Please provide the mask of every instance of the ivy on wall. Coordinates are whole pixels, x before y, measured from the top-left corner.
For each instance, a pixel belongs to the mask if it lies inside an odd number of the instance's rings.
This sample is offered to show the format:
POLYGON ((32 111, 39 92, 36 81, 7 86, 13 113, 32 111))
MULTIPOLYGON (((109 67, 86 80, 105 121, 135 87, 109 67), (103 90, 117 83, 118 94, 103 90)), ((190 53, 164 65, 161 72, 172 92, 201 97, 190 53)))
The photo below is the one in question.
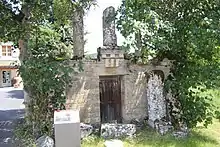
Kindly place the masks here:
MULTIPOLYGON (((22 128, 20 125, 16 132, 18 137, 25 140, 33 140, 41 135, 46 135, 53 136, 53 117, 54 111, 66 109, 65 107, 66 101, 66 89, 71 83, 72 76, 75 72, 74 69, 79 68, 76 70, 82 70, 82 64, 79 62, 76 64, 70 66, 70 61, 73 55, 73 47, 74 43, 72 40, 73 36, 72 32, 73 26, 72 19, 74 10, 80 9, 85 11, 89 9, 91 5, 95 4, 95 1, 91 0, 81 0, 76 2, 69 0, 50 0, 52 1, 39 0, 34 1, 26 0, 21 2, 16 0, 6 1, 0 1, 0 10, 1 8, 0 17, 1 17, 0 24, 0 37, 2 41, 12 40, 17 46, 20 41, 21 57, 21 66, 19 71, 24 83, 24 90, 28 93, 29 97, 27 104, 27 110, 26 122, 22 128)), ((25 146, 30 146, 28 142, 25 146)))

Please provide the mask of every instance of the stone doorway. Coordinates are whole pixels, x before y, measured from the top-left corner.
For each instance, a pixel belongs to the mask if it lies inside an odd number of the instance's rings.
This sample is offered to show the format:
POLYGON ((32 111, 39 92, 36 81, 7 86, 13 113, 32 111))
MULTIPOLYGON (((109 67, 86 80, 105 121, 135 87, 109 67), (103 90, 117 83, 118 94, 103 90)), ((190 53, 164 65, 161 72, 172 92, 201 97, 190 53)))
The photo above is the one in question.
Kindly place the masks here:
POLYGON ((101 123, 107 123, 114 122, 121 123, 122 121, 122 117, 121 92, 121 76, 100 76, 99 79, 100 99, 100 109, 101 123))

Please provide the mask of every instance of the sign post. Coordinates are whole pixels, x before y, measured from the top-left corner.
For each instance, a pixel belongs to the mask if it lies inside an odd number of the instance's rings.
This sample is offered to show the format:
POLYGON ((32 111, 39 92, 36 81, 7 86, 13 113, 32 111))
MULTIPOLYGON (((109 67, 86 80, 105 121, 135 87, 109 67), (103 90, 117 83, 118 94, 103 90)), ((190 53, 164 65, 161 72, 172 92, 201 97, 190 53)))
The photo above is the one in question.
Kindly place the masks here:
POLYGON ((81 142, 80 131, 80 124, 79 111, 71 110, 63 110, 59 111, 55 111, 54 116, 55 135, 55 146, 58 147, 80 147, 81 142))

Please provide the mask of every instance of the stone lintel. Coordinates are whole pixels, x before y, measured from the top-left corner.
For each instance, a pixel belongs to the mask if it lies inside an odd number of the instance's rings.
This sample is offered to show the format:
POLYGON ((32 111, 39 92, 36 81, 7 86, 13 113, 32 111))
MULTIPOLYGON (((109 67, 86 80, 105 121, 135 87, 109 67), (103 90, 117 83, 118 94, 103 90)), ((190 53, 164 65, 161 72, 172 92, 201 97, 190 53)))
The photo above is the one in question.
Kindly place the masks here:
POLYGON ((129 65, 129 70, 131 73, 129 74, 133 74, 133 72, 142 72, 146 74, 147 77, 148 75, 149 74, 155 71, 162 71, 164 76, 163 75, 163 79, 166 79, 171 73, 170 74, 170 69, 172 66, 172 62, 174 62, 169 60, 165 62, 165 61, 160 62, 159 64, 155 66, 156 65, 148 64, 146 65, 132 64, 129 65))

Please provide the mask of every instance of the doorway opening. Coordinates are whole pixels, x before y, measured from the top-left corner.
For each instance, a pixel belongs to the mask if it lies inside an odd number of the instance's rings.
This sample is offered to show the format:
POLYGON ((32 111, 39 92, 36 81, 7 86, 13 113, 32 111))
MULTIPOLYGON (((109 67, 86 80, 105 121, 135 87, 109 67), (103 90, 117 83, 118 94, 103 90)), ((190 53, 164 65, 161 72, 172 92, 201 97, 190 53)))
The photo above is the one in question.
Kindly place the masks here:
POLYGON ((5 71, 2 71, 2 86, 5 87, 10 87, 11 85, 11 71, 7 70, 3 70, 5 71))
POLYGON ((100 76, 99 84, 100 94, 100 109, 101 123, 110 123, 114 122, 121 123, 122 121, 122 115, 121 96, 121 76, 100 76))

